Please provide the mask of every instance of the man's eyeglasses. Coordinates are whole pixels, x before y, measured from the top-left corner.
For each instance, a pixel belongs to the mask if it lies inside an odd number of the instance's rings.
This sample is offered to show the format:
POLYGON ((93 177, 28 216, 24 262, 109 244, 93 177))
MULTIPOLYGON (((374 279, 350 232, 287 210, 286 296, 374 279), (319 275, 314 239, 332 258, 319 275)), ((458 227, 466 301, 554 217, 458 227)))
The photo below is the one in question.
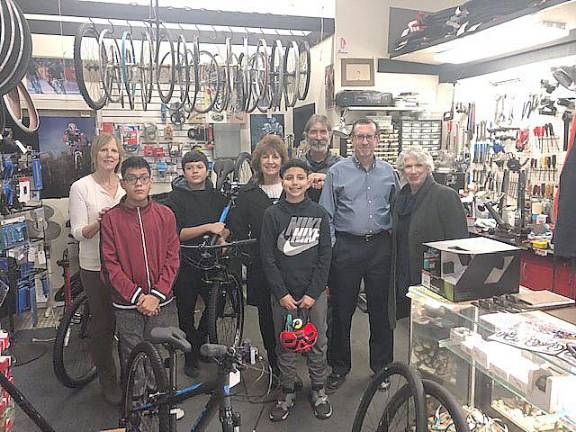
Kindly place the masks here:
POLYGON ((355 139, 362 142, 362 141, 366 140, 369 141, 373 141, 376 137, 376 135, 353 135, 353 139, 355 139))
POLYGON ((127 183, 131 185, 135 185, 139 180, 141 184, 145 185, 149 183, 151 179, 151 176, 149 175, 140 176, 140 177, 128 175, 124 179, 127 183))

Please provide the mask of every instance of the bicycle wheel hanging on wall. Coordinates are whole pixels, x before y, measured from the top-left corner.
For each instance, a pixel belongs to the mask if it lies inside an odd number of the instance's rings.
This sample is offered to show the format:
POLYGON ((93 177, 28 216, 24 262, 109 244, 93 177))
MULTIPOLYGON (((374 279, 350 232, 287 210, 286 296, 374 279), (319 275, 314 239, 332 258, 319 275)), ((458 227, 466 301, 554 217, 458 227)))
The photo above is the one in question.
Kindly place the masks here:
POLYGON ((76 80, 81 94, 88 106, 94 110, 98 110, 104 107, 107 101, 107 97, 102 84, 100 67, 102 63, 100 57, 99 34, 93 24, 83 24, 79 29, 75 37, 74 44, 74 67, 76 80))

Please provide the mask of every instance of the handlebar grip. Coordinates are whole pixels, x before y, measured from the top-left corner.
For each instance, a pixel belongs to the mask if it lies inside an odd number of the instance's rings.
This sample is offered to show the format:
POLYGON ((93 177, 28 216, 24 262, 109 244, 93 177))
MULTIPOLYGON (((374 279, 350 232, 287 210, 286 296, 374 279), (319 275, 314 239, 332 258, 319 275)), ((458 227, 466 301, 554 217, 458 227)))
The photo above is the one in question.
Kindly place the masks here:
POLYGON ((228 353, 228 347, 223 345, 213 344, 203 344, 200 349, 200 353, 204 356, 210 358, 222 357, 228 353))

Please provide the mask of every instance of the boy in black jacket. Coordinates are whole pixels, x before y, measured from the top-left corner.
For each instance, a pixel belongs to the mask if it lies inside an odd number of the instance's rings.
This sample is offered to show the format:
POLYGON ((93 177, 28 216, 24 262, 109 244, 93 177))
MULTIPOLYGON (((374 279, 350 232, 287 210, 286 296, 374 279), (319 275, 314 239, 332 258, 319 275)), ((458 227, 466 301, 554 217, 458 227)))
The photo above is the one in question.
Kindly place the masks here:
MULTIPOLYGON (((299 308, 300 314, 308 317, 318 330, 317 342, 307 353, 307 362, 312 386, 311 401, 314 413, 320 420, 331 417, 332 409, 324 389, 327 374, 326 351, 326 313, 327 307, 326 288, 331 257, 331 245, 328 214, 323 208, 306 197, 305 193, 309 186, 308 178, 309 170, 308 165, 303 160, 291 160, 284 165, 281 170, 282 183, 286 198, 280 200, 278 204, 267 209, 264 215, 261 237, 261 257, 264 270, 272 291, 272 309, 275 331, 277 335, 283 330, 289 313, 295 317, 299 308)), ((274 421, 286 420, 295 399, 295 383, 297 372, 295 352, 284 349, 280 342, 276 349, 281 376, 282 394, 270 412, 270 419, 274 421)))
MULTIPOLYGON (((223 223, 218 222, 221 213, 226 204, 226 200, 224 196, 213 188, 211 181, 207 178, 208 174, 208 159, 202 152, 195 150, 186 153, 182 159, 183 176, 177 177, 172 183, 173 190, 168 196, 165 204, 169 206, 175 214, 177 227, 180 243, 192 245, 201 243, 205 235, 219 235, 221 239, 225 239, 229 234, 223 223)), ((186 333, 187 339, 193 347, 192 352, 185 354, 185 374, 194 378, 199 374, 198 368, 199 352, 200 347, 205 341, 207 333, 206 323, 207 317, 207 309, 205 308, 197 329, 194 322, 194 316, 197 298, 201 295, 205 304, 208 304, 208 292, 202 281, 203 273, 183 261, 174 290, 176 295, 179 323, 180 328, 186 333)))

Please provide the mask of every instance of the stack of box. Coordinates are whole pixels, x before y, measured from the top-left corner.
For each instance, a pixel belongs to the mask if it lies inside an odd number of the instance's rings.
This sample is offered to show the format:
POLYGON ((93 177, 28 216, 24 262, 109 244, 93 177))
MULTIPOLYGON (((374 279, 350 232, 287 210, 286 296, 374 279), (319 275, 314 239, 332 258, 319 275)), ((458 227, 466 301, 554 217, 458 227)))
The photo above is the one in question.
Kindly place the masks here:
MULTIPOLYGON (((14 401, 8 393, 3 388, 0 394, 0 432, 11 432, 13 428, 15 416, 15 410, 14 401)), ((4 355, 4 351, 9 347, 10 343, 8 334, 5 330, 0 330, 0 373, 4 375, 10 382, 13 382, 13 377, 11 369, 11 357, 8 355, 4 355)))

